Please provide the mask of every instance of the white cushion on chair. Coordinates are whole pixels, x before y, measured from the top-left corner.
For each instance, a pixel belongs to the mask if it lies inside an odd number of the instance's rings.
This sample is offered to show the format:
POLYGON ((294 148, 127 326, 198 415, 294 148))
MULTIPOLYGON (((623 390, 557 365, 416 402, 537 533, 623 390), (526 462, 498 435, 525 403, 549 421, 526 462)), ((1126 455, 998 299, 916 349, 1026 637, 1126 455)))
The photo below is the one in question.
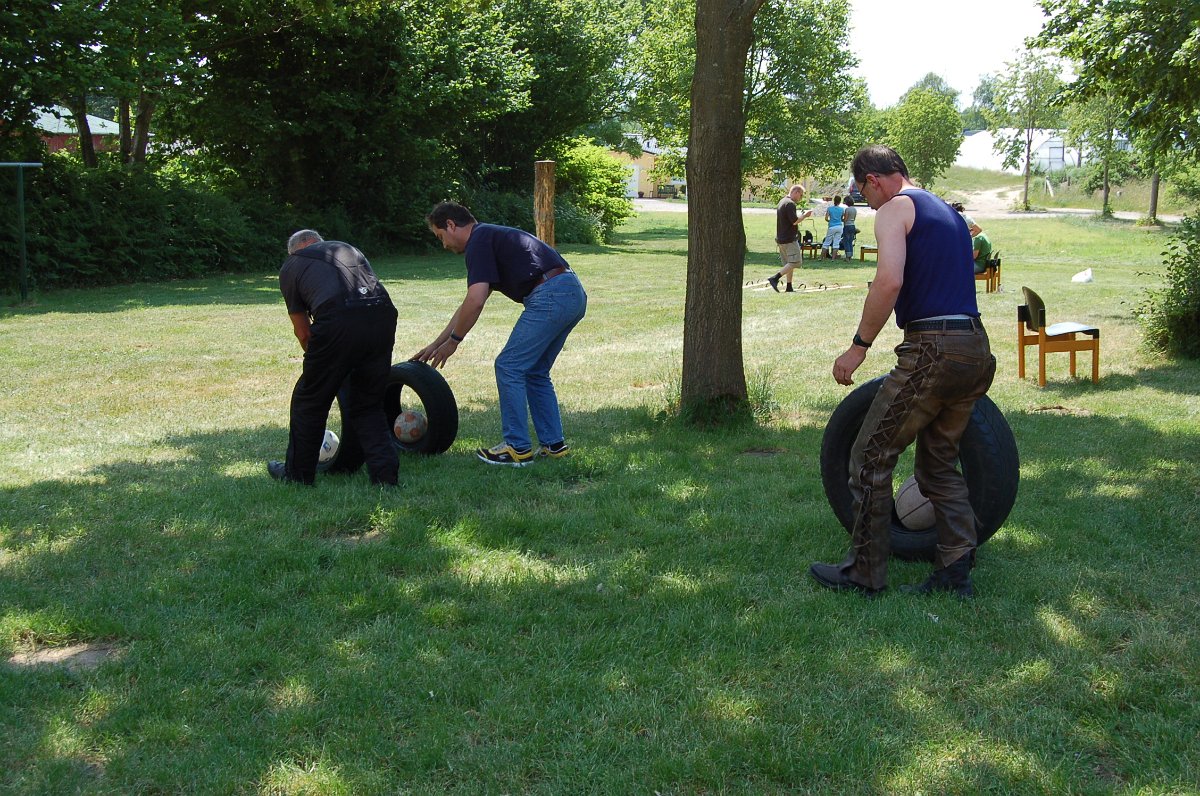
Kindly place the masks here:
POLYGON ((1073 333, 1090 333, 1098 331, 1097 327, 1082 324, 1074 322, 1062 322, 1051 325, 1045 328, 1045 334, 1049 337, 1073 333))

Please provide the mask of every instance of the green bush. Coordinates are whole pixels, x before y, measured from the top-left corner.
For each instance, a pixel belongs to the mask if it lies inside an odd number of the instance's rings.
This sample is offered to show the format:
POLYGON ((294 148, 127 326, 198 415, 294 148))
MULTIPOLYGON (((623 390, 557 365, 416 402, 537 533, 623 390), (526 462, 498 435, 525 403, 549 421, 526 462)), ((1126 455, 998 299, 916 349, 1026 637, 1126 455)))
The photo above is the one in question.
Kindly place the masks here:
MULTIPOLYGON (((522 229, 532 233, 536 231, 533 195, 525 194, 480 190, 468 198, 465 203, 479 221, 522 229)), ((559 196, 555 198, 555 244, 598 244, 602 242, 601 225, 595 216, 575 206, 569 197, 559 196)))
MULTIPOLYGON (((224 195, 188 184, 175 175, 164 175, 107 162, 94 169, 85 169, 71 156, 54 155, 45 159, 44 167, 28 174, 25 215, 30 286, 39 289, 91 286, 188 277, 265 268, 280 262, 289 224, 284 214, 241 206, 224 195)), ((18 281, 17 231, 13 223, 0 226, 0 282, 4 291, 14 289, 18 281)), ((6 219, 16 219, 14 199, 4 190, 0 213, 6 219)))
POLYGON ((1200 359, 1200 218, 1190 217, 1183 220, 1178 232, 1172 236, 1165 255, 1166 272, 1164 288, 1149 290, 1136 311, 1144 329, 1146 342, 1152 349, 1174 356, 1200 359))
POLYGON ((595 217, 602 240, 607 240, 617 226, 633 215, 632 201, 626 197, 629 169, 607 149, 582 139, 575 139, 558 154, 556 169, 556 186, 572 204, 595 217))

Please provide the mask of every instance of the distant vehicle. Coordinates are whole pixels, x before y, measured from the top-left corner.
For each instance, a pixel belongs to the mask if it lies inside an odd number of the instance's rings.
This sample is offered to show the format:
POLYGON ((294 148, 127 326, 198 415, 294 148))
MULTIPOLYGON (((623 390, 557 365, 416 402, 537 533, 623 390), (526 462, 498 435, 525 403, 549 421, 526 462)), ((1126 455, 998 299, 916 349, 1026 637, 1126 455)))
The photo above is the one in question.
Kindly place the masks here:
POLYGON ((856 182, 852 177, 849 181, 846 188, 847 194, 855 204, 866 204, 865 198, 859 189, 856 182))

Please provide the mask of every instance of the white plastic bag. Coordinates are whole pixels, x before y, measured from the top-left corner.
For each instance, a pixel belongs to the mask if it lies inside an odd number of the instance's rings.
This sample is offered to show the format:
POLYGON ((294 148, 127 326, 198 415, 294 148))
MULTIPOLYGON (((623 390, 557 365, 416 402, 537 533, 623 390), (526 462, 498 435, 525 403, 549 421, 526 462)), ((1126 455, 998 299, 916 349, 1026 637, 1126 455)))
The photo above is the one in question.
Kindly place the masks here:
POLYGON ((1094 281, 1093 272, 1091 268, 1089 268, 1074 275, 1072 278, 1072 283, 1090 283, 1094 281))

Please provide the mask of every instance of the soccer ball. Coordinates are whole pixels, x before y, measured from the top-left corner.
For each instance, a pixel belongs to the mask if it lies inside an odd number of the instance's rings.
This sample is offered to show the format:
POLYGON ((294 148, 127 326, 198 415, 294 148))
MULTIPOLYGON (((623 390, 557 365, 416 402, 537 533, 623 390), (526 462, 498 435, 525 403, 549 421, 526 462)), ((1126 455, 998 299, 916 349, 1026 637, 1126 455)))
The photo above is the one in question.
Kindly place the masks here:
POLYGON ((335 457, 340 444, 339 438, 334 431, 326 429, 319 453, 319 463, 327 463, 335 457))
POLYGON ((901 486, 895 497, 895 508, 897 516, 904 527, 910 530, 925 530, 933 527, 936 521, 933 507, 929 500, 920 492, 914 476, 910 476, 901 486))
POLYGON ((401 412, 396 418, 393 428, 396 437, 401 443, 411 444, 420 440, 425 434, 428 427, 428 420, 423 413, 411 409, 401 412))

